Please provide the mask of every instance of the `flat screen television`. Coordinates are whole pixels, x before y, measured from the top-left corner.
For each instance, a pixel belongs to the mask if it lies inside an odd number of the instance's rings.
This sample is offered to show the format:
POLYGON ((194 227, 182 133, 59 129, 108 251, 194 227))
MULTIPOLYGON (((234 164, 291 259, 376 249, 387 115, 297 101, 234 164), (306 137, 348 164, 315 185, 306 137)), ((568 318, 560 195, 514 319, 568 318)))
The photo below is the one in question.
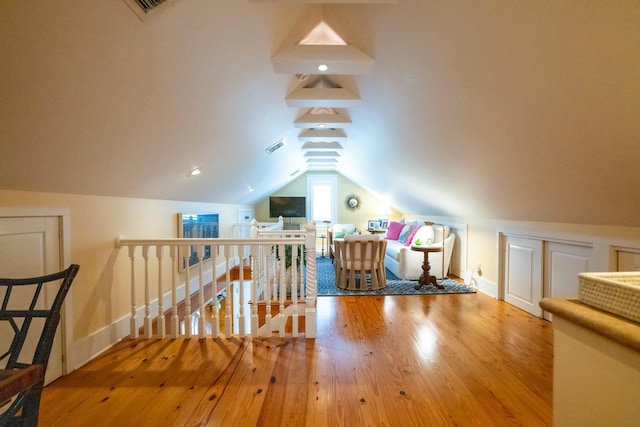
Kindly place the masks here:
POLYGON ((306 197, 298 197, 272 196, 269 199, 270 218, 276 218, 280 216, 286 218, 297 218, 306 217, 306 197))

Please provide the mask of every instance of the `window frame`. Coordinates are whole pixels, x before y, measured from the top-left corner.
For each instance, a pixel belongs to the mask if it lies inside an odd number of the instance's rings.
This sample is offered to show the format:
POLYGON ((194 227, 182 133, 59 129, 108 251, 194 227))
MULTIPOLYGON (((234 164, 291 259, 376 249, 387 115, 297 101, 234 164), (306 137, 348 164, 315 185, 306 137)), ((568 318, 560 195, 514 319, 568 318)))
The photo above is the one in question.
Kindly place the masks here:
POLYGON ((307 176, 307 221, 309 222, 314 219, 314 205, 315 201, 313 199, 314 187, 321 184, 324 185, 329 185, 331 189, 330 201, 331 205, 330 212, 330 223, 335 224, 337 220, 337 174, 314 174, 307 176))

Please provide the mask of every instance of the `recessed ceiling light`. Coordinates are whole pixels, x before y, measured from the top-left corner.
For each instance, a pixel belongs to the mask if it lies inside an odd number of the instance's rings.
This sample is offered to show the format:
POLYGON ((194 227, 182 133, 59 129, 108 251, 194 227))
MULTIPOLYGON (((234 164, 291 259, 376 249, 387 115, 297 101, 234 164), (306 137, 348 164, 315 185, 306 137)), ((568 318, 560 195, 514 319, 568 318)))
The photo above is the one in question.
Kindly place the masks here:
POLYGON ((326 64, 319 64, 318 66, 318 70, 322 72, 327 71, 328 69, 328 65, 326 64))
POLYGON ((325 126, 325 124, 323 123, 319 123, 318 126, 318 128, 324 128, 325 126))
POLYGON ((201 174, 201 172, 200 168, 195 168, 190 172, 190 176, 196 176, 200 174, 201 174))

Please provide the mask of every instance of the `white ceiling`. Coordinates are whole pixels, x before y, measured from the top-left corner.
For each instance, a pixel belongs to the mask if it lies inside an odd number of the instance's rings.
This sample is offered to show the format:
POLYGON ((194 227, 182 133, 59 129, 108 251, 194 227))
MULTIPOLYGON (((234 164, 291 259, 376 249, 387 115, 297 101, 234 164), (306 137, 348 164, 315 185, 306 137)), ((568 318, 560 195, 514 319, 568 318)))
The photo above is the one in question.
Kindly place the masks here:
POLYGON ((63 5, 47 1, 19 2, 0 0, 0 189, 7 189, 227 203, 255 203, 295 178, 293 171, 305 171, 309 152, 297 138, 306 129, 297 124, 308 107, 288 106, 287 99, 302 83, 292 74, 277 74, 271 57, 301 41, 318 23, 325 21, 343 40, 375 60, 370 73, 329 77, 361 100, 359 104, 340 110, 352 121, 339 145, 324 148, 338 152, 337 171, 400 209, 426 215, 640 226, 640 6, 636 0, 593 1, 409 0, 317 4, 311 1, 171 0, 141 20, 125 1, 94 2, 68 1, 63 5), (270 156, 264 149, 283 138, 288 144, 270 156), (196 178, 187 175, 196 165, 204 172, 196 178))

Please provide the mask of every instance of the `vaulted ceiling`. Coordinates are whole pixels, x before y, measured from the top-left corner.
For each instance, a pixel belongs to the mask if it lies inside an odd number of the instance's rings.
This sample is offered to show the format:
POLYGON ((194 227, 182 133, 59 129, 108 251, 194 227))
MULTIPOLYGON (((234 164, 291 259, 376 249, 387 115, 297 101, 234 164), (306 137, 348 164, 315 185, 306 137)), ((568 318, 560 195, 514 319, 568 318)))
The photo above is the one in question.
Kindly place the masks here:
POLYGON ((138 10, 134 0, 99 2, 0 1, 0 189, 7 189, 242 204, 253 204, 307 171, 336 171, 406 212, 461 217, 640 226, 640 6, 637 1, 417 0, 225 0, 167 0, 147 14, 138 10), (341 54, 298 52, 305 43, 322 52, 332 31, 351 53, 341 69, 341 54), (341 89, 342 95, 325 98, 307 94, 322 89, 341 89), (317 58, 333 62, 326 72, 315 71, 317 58), (285 145, 269 155, 267 148, 282 141, 285 145), (202 168, 199 177, 188 176, 194 167, 202 168))

